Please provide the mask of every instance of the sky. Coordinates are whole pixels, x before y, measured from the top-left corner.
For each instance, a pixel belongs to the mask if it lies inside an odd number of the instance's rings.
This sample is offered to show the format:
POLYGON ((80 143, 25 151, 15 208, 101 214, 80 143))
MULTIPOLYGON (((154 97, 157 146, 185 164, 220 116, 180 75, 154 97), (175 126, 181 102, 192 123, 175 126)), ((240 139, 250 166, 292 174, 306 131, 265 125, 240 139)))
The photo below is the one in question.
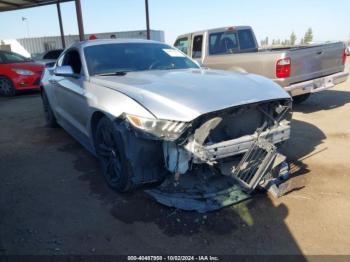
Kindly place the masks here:
MULTIPOLYGON (((178 35, 189 32, 219 27, 243 25, 249 25, 253 27, 259 41, 267 36, 271 39, 287 39, 293 30, 297 36, 297 43, 308 28, 312 27, 314 34, 314 41, 321 41, 350 40, 350 0, 215 0, 149 0, 150 22, 152 29, 165 31, 165 42, 172 44, 178 35)), ((81 0, 84 23, 85 33, 113 32, 145 29, 145 23, 144 0, 81 0)), ((59 35, 59 29, 56 5, 0 13, 0 39, 22 38, 27 37, 28 31, 30 37, 59 35), (23 22, 22 17, 28 18, 23 22)), ((65 34, 78 34, 77 22, 74 2, 61 4, 65 34)))

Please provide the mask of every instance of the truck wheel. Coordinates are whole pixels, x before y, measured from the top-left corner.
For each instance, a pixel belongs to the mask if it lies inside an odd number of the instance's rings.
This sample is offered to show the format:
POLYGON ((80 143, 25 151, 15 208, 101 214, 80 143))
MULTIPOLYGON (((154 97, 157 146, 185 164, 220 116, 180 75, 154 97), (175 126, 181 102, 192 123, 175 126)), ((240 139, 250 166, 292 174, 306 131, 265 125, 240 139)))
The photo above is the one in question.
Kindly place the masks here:
POLYGON ((293 97, 293 103, 295 104, 299 104, 305 101, 309 98, 311 94, 309 93, 305 94, 296 96, 293 97))
POLYGON ((0 77, 0 94, 1 96, 5 96, 9 97, 10 96, 15 96, 16 94, 16 90, 11 80, 5 77, 0 77))
POLYGON ((131 182, 132 173, 129 162, 126 156, 125 151, 125 146, 122 138, 120 134, 116 129, 111 121, 107 117, 103 117, 98 123, 95 136, 95 144, 97 156, 99 160, 102 172, 107 183, 111 188, 119 192, 124 192, 130 190, 132 187, 132 180, 131 182))
POLYGON ((45 91, 42 91, 42 96, 41 94, 43 106, 45 116, 46 124, 48 127, 52 127, 53 128, 58 127, 58 124, 55 117, 46 94, 45 91))

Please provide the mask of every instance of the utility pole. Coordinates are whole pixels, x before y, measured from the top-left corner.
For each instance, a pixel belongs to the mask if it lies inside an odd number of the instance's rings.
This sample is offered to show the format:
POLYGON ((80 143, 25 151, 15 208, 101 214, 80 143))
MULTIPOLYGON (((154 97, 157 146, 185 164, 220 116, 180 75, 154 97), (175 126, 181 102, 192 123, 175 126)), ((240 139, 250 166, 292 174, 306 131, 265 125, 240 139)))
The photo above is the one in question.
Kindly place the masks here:
POLYGON ((79 0, 75 0, 75 2, 77 18, 79 33, 79 35, 80 41, 84 41, 84 31, 83 22, 81 6, 81 1, 79 0))
POLYGON ((57 6, 57 10, 59 21, 60 32, 61 36, 62 47, 64 50, 66 46, 65 43, 65 39, 63 26, 61 12, 60 6, 60 2, 59 0, 56 4, 57 6))
POLYGON ((145 5, 146 17, 146 21, 147 35, 147 39, 149 40, 151 39, 150 32, 149 16, 149 13, 148 0, 145 0, 145 5))

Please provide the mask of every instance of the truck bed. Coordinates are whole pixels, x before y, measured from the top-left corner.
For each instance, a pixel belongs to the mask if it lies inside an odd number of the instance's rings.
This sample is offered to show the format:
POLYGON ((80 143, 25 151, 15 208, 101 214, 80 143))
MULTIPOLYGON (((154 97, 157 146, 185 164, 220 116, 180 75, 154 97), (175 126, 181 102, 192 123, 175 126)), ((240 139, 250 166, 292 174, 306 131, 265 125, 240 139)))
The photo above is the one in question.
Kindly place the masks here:
POLYGON ((341 42, 337 42, 335 43, 331 43, 306 46, 288 47, 265 49, 260 49, 256 52, 237 53, 213 56, 207 56, 204 58, 203 65, 207 67, 216 69, 245 71, 265 76, 273 80, 284 87, 297 83, 325 76, 344 71, 344 66, 342 62, 342 53, 345 45, 341 42), (289 57, 291 60, 291 72, 290 77, 282 79, 276 77, 276 63, 279 59, 289 57))

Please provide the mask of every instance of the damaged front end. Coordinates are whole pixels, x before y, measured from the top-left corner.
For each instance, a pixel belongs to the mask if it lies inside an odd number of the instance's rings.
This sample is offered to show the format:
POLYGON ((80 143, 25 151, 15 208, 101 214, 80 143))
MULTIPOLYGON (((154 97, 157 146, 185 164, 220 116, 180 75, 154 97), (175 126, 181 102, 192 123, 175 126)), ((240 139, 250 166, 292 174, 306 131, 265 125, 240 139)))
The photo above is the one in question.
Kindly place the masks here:
POLYGON ((166 141, 162 142, 166 168, 175 176, 165 181, 158 189, 148 191, 151 195, 164 204, 191 210, 206 211, 219 208, 246 199, 252 191, 259 186, 270 190, 276 197, 282 194, 278 187, 279 181, 287 179, 288 173, 288 168, 285 162, 285 157, 278 152, 278 145, 290 138, 291 100, 281 100, 247 105, 228 109, 203 116, 193 122, 191 129, 186 135, 186 139, 174 142, 166 141))
MULTIPOLYGON (((161 176, 166 179, 159 187, 146 191, 159 202, 166 205, 188 210, 195 210, 202 212, 213 210, 247 199, 257 187, 268 189, 274 196, 279 196, 283 193, 279 184, 288 178, 288 166, 285 161, 285 157, 278 152, 279 145, 290 137, 291 99, 282 99, 238 106, 200 116, 190 123, 173 122, 169 123, 152 123, 154 131, 155 125, 160 125, 160 130, 169 130, 181 134, 175 140, 171 131, 166 139, 157 139, 158 147, 161 146, 161 150, 151 156, 154 164, 160 153, 164 156, 156 161, 166 168, 167 172, 161 176)), ((131 122, 137 120, 127 119, 131 122)), ((150 156, 142 155, 146 158, 150 156)))

